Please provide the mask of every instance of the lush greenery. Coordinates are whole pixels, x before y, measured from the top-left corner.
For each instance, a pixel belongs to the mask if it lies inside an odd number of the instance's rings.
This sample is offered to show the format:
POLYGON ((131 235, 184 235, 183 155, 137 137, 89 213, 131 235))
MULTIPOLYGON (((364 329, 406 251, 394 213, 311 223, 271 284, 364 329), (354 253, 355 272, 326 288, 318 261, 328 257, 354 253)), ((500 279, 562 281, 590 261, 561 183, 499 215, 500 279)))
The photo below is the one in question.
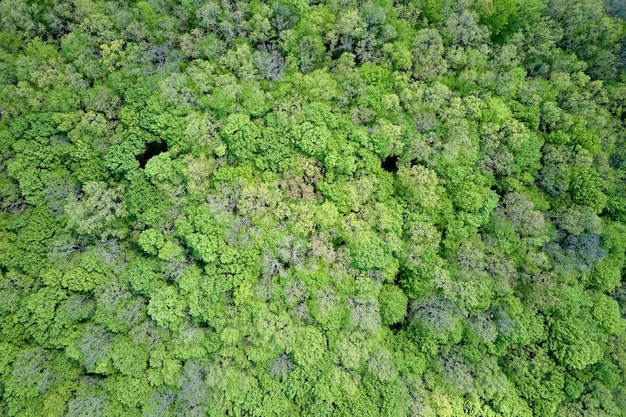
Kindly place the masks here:
POLYGON ((626 244, 626 7, 621 0, 394 0, 262 1, 192 0, 104 1, 1 0, 0 9, 0 415, 13 416, 626 416, 626 285, 623 274, 626 244))

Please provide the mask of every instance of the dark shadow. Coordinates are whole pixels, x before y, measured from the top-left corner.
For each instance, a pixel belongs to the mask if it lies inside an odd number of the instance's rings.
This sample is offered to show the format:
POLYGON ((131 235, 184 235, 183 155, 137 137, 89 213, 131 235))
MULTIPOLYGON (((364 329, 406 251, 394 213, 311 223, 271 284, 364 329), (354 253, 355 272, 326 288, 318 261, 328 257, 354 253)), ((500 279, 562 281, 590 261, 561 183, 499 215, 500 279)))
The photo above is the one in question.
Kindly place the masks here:
POLYGON ((394 334, 398 332, 403 329, 403 326, 404 322, 402 321, 395 323, 388 326, 389 328, 394 334))
POLYGON ((345 245, 346 243, 346 241, 340 238, 337 238, 332 241, 333 247, 334 249, 338 249, 340 247, 345 245))
POLYGON ((168 150, 167 143, 162 141, 160 142, 152 142, 146 144, 146 149, 144 153, 137 156, 137 160, 138 160, 140 164, 140 168, 144 168, 149 159, 159 154, 168 150))
POLYGON ((398 161, 398 157, 396 156, 389 156, 383 160, 381 165, 383 169, 389 172, 396 173, 398 169, 397 165, 398 161))

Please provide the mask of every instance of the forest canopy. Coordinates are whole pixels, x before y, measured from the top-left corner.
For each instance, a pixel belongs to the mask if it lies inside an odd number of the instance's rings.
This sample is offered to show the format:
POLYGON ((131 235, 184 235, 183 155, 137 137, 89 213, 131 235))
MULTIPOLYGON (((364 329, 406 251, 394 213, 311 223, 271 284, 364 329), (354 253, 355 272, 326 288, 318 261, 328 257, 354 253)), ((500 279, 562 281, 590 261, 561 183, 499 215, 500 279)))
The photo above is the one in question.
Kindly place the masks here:
POLYGON ((161 416, 358 416, 527 417, 626 416, 626 3, 619 0, 194 0, 102 1, 1 0, 0 5, 0 415, 32 417, 161 416))

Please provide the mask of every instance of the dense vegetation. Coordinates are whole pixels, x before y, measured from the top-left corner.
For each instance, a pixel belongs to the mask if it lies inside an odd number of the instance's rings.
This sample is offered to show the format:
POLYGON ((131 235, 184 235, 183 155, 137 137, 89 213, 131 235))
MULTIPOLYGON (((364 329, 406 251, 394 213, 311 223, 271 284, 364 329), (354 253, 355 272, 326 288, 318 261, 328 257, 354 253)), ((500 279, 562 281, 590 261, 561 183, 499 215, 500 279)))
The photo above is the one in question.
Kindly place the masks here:
POLYGON ((203 1, 1 0, 0 9, 0 416, 575 416, 626 416, 626 284, 623 274, 626 244, 626 7, 621 0, 349 0, 203 1))

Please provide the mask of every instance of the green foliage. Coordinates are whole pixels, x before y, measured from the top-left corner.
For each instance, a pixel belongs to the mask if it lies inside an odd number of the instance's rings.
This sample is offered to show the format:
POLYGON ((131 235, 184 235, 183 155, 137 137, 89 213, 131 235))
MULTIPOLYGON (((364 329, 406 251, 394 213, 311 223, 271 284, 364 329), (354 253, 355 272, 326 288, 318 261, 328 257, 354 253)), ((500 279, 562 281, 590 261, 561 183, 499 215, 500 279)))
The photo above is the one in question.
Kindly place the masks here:
POLYGON ((626 254, 626 197, 624 11, 617 0, 337 0, 76 2, 4 0, 0 8, 0 415, 15 416, 623 416, 626 405, 626 288, 623 277, 626 254))
POLYGON ((256 152, 257 146, 257 140, 260 135, 260 131, 256 125, 251 121, 249 116, 245 114, 233 114, 226 119, 222 128, 222 137, 229 147, 229 150, 236 159, 240 162, 251 159, 256 152))
POLYGON ((294 336, 295 339, 292 348, 292 354, 296 363, 297 364, 305 369, 322 366, 322 361, 326 348, 326 340, 319 330, 309 327, 303 327, 298 330, 294 336))
POLYGON ((83 186, 81 195, 75 197, 71 195, 65 208, 68 218, 68 226, 79 234, 94 236, 102 236, 103 239, 110 235, 119 236, 121 232, 117 226, 117 220, 126 214, 121 200, 122 194, 120 189, 111 189, 103 182, 89 182, 83 186))
POLYGON ((158 325, 175 329, 185 315, 185 302, 179 295, 174 287, 165 285, 156 290, 151 296, 148 308, 148 313, 155 321, 158 325))
POLYGON ((534 23, 540 17, 545 6, 544 2, 540 0, 525 1, 513 0, 497 0, 492 2, 488 2, 480 1, 476 2, 481 22, 489 28, 492 38, 498 40, 503 40, 508 36, 513 34, 523 26, 534 23))
POLYGON ((601 212, 606 204, 607 198, 602 192, 600 188, 602 181, 597 172, 592 169, 584 169, 584 168, 575 171, 571 178, 570 188, 574 202, 594 208, 597 212, 601 212))
POLYGON ((145 370, 148 357, 148 352, 142 349, 142 347, 136 345, 126 338, 122 336, 117 336, 112 342, 109 348, 113 365, 121 374, 128 376, 135 376, 139 375, 145 370))
POLYGON ((359 240, 354 243, 351 248, 352 262, 352 266, 357 269, 366 271, 371 270, 383 270, 391 261, 391 256, 388 247, 379 239, 375 237, 371 237, 363 240, 359 240))
POLYGON ((407 303, 408 299, 401 289, 392 285, 384 285, 379 293, 379 297, 381 308, 381 318, 384 325, 394 324, 400 322, 406 316, 407 303))
POLYGON ((529 404, 535 415, 544 416, 554 415, 560 402, 563 400, 562 390, 564 385, 564 376, 563 369, 554 364, 550 357, 544 350, 534 347, 518 353, 509 359, 508 363, 504 365, 507 372, 518 387, 523 396, 529 404))

